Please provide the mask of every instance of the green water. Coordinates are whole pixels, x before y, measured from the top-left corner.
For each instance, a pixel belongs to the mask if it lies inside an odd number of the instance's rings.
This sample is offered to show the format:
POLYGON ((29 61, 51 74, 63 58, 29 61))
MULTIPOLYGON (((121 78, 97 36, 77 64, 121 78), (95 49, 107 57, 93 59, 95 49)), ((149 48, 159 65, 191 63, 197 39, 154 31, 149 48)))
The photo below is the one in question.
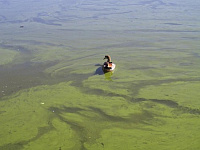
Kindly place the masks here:
POLYGON ((100 1, 90 0, 62 0, 42 1, 34 0, 28 2, 24 0, 17 1, 11 0, 0 1, 0 115, 0 150, 104 150, 169 150, 198 150, 200 146, 199 142, 200 136, 200 50, 200 3, 193 0, 189 1, 145 0, 128 1, 104 0, 100 1), (102 74, 101 65, 106 54, 110 55, 116 66, 114 73, 102 74))

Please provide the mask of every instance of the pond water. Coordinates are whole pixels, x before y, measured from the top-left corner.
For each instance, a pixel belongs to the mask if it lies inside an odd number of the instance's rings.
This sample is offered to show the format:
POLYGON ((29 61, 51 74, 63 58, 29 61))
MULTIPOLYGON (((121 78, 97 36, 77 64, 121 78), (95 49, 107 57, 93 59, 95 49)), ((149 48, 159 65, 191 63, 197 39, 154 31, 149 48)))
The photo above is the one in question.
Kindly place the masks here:
POLYGON ((29 1, 21 0, 0 0, 0 113, 0 150, 34 150, 38 149, 59 150, 119 150, 123 149, 130 150, 146 150, 187 149, 196 150, 200 148, 200 100, 200 41, 200 2, 193 0, 179 0, 175 1, 169 0, 124 0, 120 1, 114 0, 58 0, 44 1, 34 0, 29 1), (114 72, 104 74, 101 69, 106 53, 111 56, 116 68, 114 72))

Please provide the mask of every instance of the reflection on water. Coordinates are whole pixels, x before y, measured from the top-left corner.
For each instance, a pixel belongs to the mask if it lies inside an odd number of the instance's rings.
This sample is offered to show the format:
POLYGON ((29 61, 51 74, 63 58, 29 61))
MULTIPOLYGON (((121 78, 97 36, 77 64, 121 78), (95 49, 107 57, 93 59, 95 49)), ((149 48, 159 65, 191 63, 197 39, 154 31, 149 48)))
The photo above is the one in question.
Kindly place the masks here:
POLYGON ((45 0, 41 1, 37 0, 30 1, 20 0, 16 1, 4 0, 0 2, 0 115, 1 124, 0 139, 0 149, 6 150, 11 149, 25 150, 36 149, 60 149, 85 150, 93 149, 97 150, 104 149, 149 149, 198 149, 200 136, 199 131, 199 117, 200 61, 199 43, 200 35, 199 25, 200 1, 190 0, 175 1, 169 0, 129 0, 125 1, 107 0, 98 1, 90 0, 45 0), (106 53, 114 57, 119 69, 114 72, 104 73, 102 69, 102 57, 106 53))
POLYGON ((112 81, 111 75, 112 77, 113 73, 114 72, 106 72, 105 75, 105 79, 111 81, 112 81))
POLYGON ((102 69, 102 65, 101 64, 97 64, 94 66, 98 66, 98 67, 95 72, 95 75, 103 75, 104 73, 102 69))
POLYGON ((102 68, 102 65, 101 64, 97 64, 94 66, 99 66, 96 70, 94 74, 95 75, 104 75, 105 76, 105 80, 113 81, 112 80, 112 78, 111 78, 114 72, 115 71, 109 72, 104 72, 102 68))

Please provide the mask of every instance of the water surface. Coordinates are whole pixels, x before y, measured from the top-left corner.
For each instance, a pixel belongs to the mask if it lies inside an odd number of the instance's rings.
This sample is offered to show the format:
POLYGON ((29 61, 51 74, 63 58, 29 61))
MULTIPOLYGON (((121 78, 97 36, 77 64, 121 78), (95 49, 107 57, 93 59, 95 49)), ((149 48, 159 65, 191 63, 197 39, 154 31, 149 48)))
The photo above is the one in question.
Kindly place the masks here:
POLYGON ((36 0, 29 1, 19 0, 0 0, 0 7, 0 89, 0 150, 33 150, 37 149, 78 150, 101 149, 114 150, 119 149, 136 150, 153 149, 199 149, 200 129, 200 110, 199 106, 200 72, 200 20, 199 15, 200 3, 195 1, 148 0, 124 1, 109 0, 105 1, 81 0, 40 1, 36 0), (117 66, 114 74, 103 74, 100 67, 106 54, 111 55, 113 61, 117 66))

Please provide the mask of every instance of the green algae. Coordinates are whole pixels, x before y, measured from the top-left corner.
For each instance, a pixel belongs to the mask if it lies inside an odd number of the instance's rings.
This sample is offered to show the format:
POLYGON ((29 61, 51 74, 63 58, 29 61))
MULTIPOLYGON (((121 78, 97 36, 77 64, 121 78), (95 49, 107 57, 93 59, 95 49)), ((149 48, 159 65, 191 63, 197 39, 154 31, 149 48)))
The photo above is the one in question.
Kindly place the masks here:
MULTIPOLYGON (((63 1, 43 1, 44 5, 36 1, 33 6, 29 7, 30 3, 22 2, 13 2, 9 4, 9 10, 5 13, 6 9, 1 9, 2 14, 8 14, 7 16, 0 16, 1 22, 1 35, 0 64, 0 122, 0 149, 4 150, 15 149, 19 150, 26 149, 74 150, 105 149, 109 150, 116 149, 140 150, 149 149, 199 149, 199 135, 200 127, 199 117, 200 111, 198 97, 199 99, 200 64, 198 19, 199 11, 198 7, 191 7, 193 2, 181 2, 150 1, 119 2, 109 1, 96 2, 88 0, 67 3, 63 1), (107 54, 111 54, 113 62, 117 65, 115 72, 104 74, 100 71, 103 57, 107 54), (194 15, 182 13, 188 9, 194 15), (32 9, 26 9, 21 13, 25 5, 32 9), (17 28, 23 23, 24 28, 17 28)), ((0 2, 5 8, 5 2, 0 2)))
MULTIPOLYGON (((69 58, 64 56, 62 61, 60 56, 54 59, 58 62, 50 66, 40 63, 44 58, 47 62, 51 59, 42 56, 37 59, 33 59, 33 65, 30 65, 30 71, 34 67, 43 66, 41 70, 51 81, 55 78, 61 78, 69 82, 63 82, 58 84, 38 86, 20 91, 10 96, 4 97, 1 103, 1 114, 0 118, 2 122, 0 135, 4 138, 0 141, 1 145, 0 149, 53 149, 80 149, 84 150, 89 149, 167 149, 195 149, 199 147, 199 143, 197 139, 199 138, 199 103, 198 101, 199 77, 197 73, 199 71, 198 60, 186 52, 176 53, 171 58, 170 51, 160 52, 153 49, 150 54, 145 49, 143 55, 136 51, 130 57, 128 49, 125 56, 119 57, 121 49, 112 51, 116 52, 113 59, 117 65, 116 71, 112 74, 95 75, 95 70, 100 67, 94 65, 102 62, 102 58, 97 59, 101 55, 93 53, 90 57, 85 52, 80 55, 75 52, 71 53, 69 58), (145 63, 142 58, 147 60, 148 64, 145 63), (128 61, 122 61, 127 57, 128 61), (186 63, 191 61, 191 64, 186 63)), ((55 54, 56 49, 49 53, 55 54)))
POLYGON ((9 50, 11 49, 6 49, 0 48, 0 65, 3 65, 11 63, 19 53, 15 51, 9 50))
POLYGON ((34 149, 47 147, 50 149, 58 149, 60 146, 63 149, 95 149, 111 149, 115 148, 120 149, 130 149, 134 148, 139 149, 154 149, 155 147, 163 149, 170 148, 180 149, 195 148, 199 146, 198 140, 199 134, 195 131, 199 131, 199 115, 190 114, 185 112, 178 115, 176 108, 171 108, 165 105, 146 100, 138 103, 129 103, 124 99, 119 97, 101 96, 84 94, 79 90, 71 85, 71 83, 62 83, 50 86, 40 86, 24 91, 15 94, 6 101, 1 101, 1 111, 3 111, 0 117, 2 122, 0 135, 4 137, 1 141, 1 148, 8 149, 20 145, 19 149, 34 149), (186 137, 191 136, 190 140, 186 137))
MULTIPOLYGON (((45 65, 56 52, 56 48, 52 48, 47 57, 41 50, 39 57, 34 53, 26 75, 30 74, 30 79, 34 79, 32 75, 39 76, 40 82, 23 90, 15 90, 15 94, 3 97, 0 106, 1 113, 0 120, 2 121, 0 135, 2 137, 0 143, 0 149, 53 149, 80 149, 84 150, 89 149, 169 149, 197 149, 199 146, 199 116, 200 112, 198 99, 199 79, 199 58, 192 56, 193 52, 189 53, 184 51, 177 53, 166 50, 162 51, 154 50, 149 51, 141 48, 132 52, 128 49, 122 53, 127 53, 122 56, 121 48, 109 50, 113 55, 113 61, 117 64, 117 68, 113 74, 95 74, 95 70, 99 68, 99 64, 103 62, 100 52, 93 52, 88 56, 89 51, 81 53, 74 51, 63 56, 59 55, 52 60, 56 62, 51 65, 45 65), (31 70, 36 71, 38 67, 38 73, 34 74, 31 70), (48 80, 55 80, 55 82, 50 81, 48 80), (41 62, 45 59, 45 63, 41 62)), ((22 76, 19 82, 29 78, 22 76)), ((68 52, 61 48, 61 53, 68 52)), ((12 75, 17 75, 15 71, 12 75)))
POLYGON ((140 90, 138 97, 140 97, 148 99, 163 99, 167 100, 169 99, 174 101, 183 106, 185 106, 196 109, 199 109, 200 103, 199 104, 199 99, 200 93, 198 92, 200 88, 200 86, 199 81, 189 82, 185 82, 181 81, 183 82, 175 82, 167 84, 163 84, 159 86, 147 86, 147 87, 140 90), (192 103, 191 101, 192 99, 192 103))

